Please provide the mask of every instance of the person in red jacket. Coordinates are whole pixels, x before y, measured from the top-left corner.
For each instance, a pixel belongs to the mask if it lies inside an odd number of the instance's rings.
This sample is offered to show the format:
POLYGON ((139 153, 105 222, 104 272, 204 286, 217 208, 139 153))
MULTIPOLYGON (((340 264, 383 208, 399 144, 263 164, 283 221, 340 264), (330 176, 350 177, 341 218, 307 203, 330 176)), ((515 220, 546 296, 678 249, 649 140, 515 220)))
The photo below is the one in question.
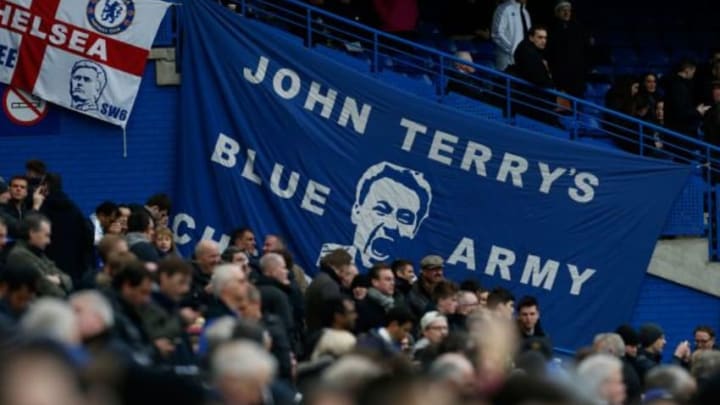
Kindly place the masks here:
POLYGON ((413 35, 416 28, 419 15, 417 0, 373 0, 374 7, 380 21, 380 29, 406 38, 413 35))

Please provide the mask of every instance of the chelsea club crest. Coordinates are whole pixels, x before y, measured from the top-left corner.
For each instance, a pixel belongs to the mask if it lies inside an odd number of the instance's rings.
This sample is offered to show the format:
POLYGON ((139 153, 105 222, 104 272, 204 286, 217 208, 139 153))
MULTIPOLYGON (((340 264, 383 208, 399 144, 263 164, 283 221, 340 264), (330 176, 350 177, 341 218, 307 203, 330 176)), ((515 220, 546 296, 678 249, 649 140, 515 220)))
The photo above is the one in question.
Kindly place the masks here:
POLYGON ((88 20, 93 28, 102 33, 109 35, 117 34, 126 30, 132 23, 135 13, 135 6, 132 0, 89 0, 86 11, 88 20))

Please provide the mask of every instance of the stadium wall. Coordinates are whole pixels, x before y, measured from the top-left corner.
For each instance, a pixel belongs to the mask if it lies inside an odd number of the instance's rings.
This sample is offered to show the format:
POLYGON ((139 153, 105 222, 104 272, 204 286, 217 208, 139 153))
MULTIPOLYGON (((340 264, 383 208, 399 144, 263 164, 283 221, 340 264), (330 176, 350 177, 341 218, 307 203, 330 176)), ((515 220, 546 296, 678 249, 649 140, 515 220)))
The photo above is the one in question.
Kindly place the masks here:
POLYGON ((50 170, 62 174, 64 190, 72 197, 84 212, 90 213, 99 202, 106 200, 121 202, 144 202, 147 197, 156 192, 173 192, 173 174, 176 162, 174 154, 178 130, 179 87, 160 87, 155 84, 155 62, 148 62, 143 80, 127 130, 127 158, 123 158, 123 136, 120 128, 50 105, 47 117, 34 128, 0 126, 0 175, 8 179, 11 175, 24 173, 24 162, 32 157, 46 161, 50 170))

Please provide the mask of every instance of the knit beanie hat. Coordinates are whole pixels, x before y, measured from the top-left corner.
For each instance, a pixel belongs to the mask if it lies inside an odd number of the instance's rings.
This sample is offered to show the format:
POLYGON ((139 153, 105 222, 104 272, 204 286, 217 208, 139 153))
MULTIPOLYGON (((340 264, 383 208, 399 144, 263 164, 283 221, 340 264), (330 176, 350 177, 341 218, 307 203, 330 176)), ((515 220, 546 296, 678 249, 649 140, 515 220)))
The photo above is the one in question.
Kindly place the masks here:
POLYGON ((556 11, 560 8, 565 7, 571 7, 572 5, 570 1, 566 0, 557 0, 555 4, 554 11, 556 11))
POLYGON ((658 324, 649 323, 641 326, 639 332, 640 344, 644 347, 649 347, 654 343, 665 334, 662 329, 658 324))
POLYGON ((637 332, 629 325, 625 324, 617 328, 615 332, 622 338, 625 345, 632 346, 636 346, 640 344, 640 339, 637 332))
POLYGON ((370 279, 367 275, 363 274, 357 274, 353 279, 351 285, 351 289, 358 288, 368 288, 371 286, 370 279))

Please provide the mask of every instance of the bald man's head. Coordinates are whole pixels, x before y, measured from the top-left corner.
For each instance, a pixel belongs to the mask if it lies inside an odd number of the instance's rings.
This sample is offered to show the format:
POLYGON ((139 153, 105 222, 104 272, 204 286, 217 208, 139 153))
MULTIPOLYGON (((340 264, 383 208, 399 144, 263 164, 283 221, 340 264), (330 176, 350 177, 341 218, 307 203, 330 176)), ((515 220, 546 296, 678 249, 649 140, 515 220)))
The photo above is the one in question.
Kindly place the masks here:
POLYGON ((204 273, 211 274, 214 267, 221 263, 220 249, 217 242, 210 240, 202 240, 195 246, 195 258, 198 265, 204 273))

